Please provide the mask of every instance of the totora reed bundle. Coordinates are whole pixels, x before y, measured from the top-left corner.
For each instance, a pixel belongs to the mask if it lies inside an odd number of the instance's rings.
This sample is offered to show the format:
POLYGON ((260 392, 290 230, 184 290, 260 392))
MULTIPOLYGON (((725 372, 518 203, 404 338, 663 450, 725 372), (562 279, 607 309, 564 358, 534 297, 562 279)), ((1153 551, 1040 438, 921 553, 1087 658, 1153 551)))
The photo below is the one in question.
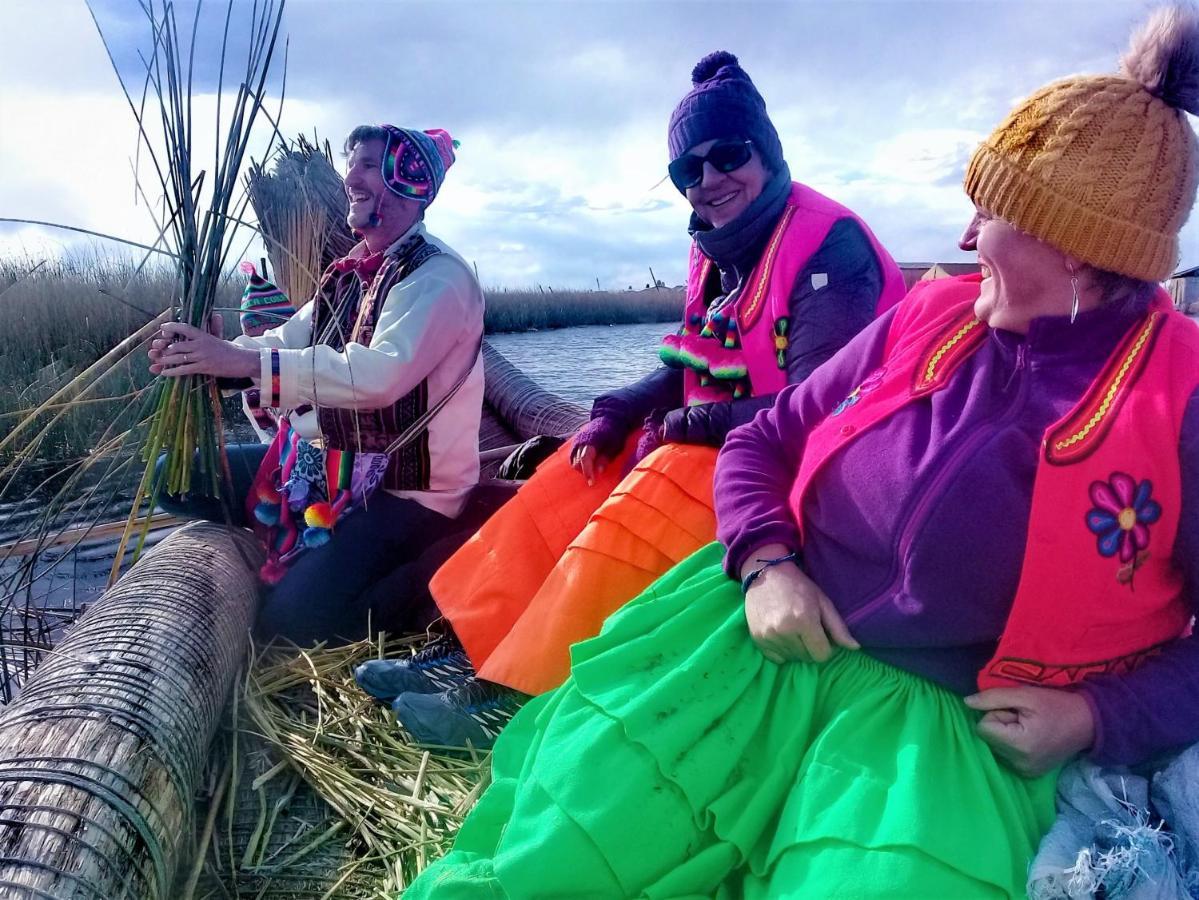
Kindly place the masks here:
POLYGON ((279 149, 271 165, 252 163, 245 178, 246 189, 257 218, 259 230, 266 242, 276 283, 298 308, 315 294, 321 272, 335 259, 347 255, 356 242, 346 222, 348 203, 342 178, 334 167, 328 142, 322 149, 301 135, 292 146, 279 149))
MULTIPOLYGON (((176 277, 172 308, 175 320, 203 329, 209 327, 222 274, 230 263, 233 239, 250 197, 239 189, 239 178, 254 124, 260 111, 280 29, 284 0, 257 0, 249 6, 229 0, 225 14, 216 92, 216 137, 211 169, 200 169, 192 117, 192 97, 201 7, 198 3, 186 44, 182 43, 173 5, 143 5, 153 46, 145 64, 142 105, 135 104, 123 78, 121 85, 138 125, 139 151, 144 151, 155 174, 166 211, 159 235, 172 250, 176 277), (237 87, 227 108, 224 92, 231 33, 247 40, 244 68, 236 73, 237 87), (144 102, 149 94, 155 105, 144 102)), ((220 497, 224 458, 219 396, 215 380, 205 375, 158 379, 151 394, 151 413, 142 450, 144 471, 113 568, 114 579, 143 506, 152 508, 161 491, 180 495, 194 490, 220 497), (193 461, 201 484, 192 484, 193 461)), ((138 546, 147 531, 141 526, 138 546)))

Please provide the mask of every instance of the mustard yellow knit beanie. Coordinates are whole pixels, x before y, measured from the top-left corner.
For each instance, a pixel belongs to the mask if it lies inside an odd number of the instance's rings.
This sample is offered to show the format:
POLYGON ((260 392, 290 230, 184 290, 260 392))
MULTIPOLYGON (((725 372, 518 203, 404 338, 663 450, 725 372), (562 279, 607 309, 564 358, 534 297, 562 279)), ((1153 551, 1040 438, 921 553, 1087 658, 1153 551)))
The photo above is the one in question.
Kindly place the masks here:
POLYGON ((1179 261, 1179 233, 1195 201, 1199 170, 1199 143, 1184 111, 1199 114, 1199 17, 1192 8, 1173 7, 1158 10, 1134 36, 1117 75, 1072 77, 1047 85, 1017 106, 974 154, 965 177, 965 191, 975 204, 1056 248, 1098 268, 1149 281, 1165 280, 1179 261))

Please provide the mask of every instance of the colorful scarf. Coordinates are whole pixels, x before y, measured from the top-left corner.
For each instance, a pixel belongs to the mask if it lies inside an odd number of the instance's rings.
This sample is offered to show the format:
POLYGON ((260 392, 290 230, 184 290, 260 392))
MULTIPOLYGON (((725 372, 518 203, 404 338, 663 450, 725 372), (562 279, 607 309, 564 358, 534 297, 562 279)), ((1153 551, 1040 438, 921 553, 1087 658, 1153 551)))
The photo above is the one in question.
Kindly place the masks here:
POLYGON ((267 552, 267 560, 260 570, 260 576, 267 585, 277 584, 296 557, 306 550, 321 546, 330 540, 335 523, 354 510, 363 507, 382 481, 389 460, 386 453, 356 453, 350 450, 322 449, 318 444, 301 438, 286 419, 282 418, 279 430, 265 457, 247 501, 247 515, 267 552))
MULTIPOLYGON (((751 395, 752 391, 737 322, 736 308, 742 291, 760 260, 784 210, 791 188, 790 172, 784 162, 758 196, 736 219, 719 228, 713 228, 693 213, 689 230, 699 249, 713 264, 707 283, 700 286, 710 300, 703 313, 690 309, 678 333, 664 338, 658 354, 669 367, 693 369, 698 375, 701 389, 693 394, 691 403, 719 402, 751 395)), ((786 348, 786 318, 776 321, 776 344, 786 348)))

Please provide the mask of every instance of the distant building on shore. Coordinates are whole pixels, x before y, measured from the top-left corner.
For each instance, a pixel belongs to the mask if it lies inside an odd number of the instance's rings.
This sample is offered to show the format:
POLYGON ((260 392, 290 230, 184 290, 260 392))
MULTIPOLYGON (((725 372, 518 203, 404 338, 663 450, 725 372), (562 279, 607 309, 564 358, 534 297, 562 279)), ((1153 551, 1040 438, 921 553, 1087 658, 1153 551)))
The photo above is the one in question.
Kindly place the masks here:
POLYGON ((1199 265, 1175 273, 1166 284, 1167 289, 1173 299, 1176 308, 1187 314, 1199 314, 1199 265))

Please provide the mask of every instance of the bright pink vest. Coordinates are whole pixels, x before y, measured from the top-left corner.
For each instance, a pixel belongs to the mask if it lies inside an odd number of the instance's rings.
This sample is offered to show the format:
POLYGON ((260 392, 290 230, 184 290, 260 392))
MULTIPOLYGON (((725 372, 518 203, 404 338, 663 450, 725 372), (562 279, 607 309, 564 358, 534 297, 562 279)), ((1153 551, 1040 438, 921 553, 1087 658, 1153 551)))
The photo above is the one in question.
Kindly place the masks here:
MULTIPOLYGON (((786 385, 785 354, 789 334, 796 326, 790 319, 789 303, 796 278, 837 221, 849 217, 860 225, 870 241, 883 270, 883 285, 876 311, 877 316, 899 302, 905 290, 901 271, 865 223, 850 210, 801 183, 793 183, 789 198, 762 255, 733 306, 722 311, 731 320, 742 347, 734 356, 748 371, 753 396, 773 394, 786 385)), ((709 279, 720 277, 712 262, 693 242, 690 254, 686 301, 681 338, 698 336, 701 326, 696 325, 708 312, 707 286, 709 279)), ((685 401, 689 405, 714 399, 701 388, 699 375, 689 367, 685 371, 685 401)))
MULTIPOLYGON (((1132 326, 1075 407, 1045 432, 1035 480, 1025 554, 1018 589, 995 656, 978 675, 980 689, 1018 682, 1052 686, 1066 686, 1094 673, 1127 671, 1163 644, 1182 636, 1191 619, 1179 571, 1171 559, 1178 529, 1181 497, 1179 450, 1182 421, 1187 402, 1199 385, 1199 329, 1171 307, 1168 296, 1160 290, 1148 313, 1132 326)), ((812 479, 844 446, 903 407, 945 387, 965 360, 987 339, 988 328, 972 314, 980 277, 921 282, 907 297, 893 320, 883 365, 810 432, 791 496, 791 509, 802 529, 801 509, 812 479)))

